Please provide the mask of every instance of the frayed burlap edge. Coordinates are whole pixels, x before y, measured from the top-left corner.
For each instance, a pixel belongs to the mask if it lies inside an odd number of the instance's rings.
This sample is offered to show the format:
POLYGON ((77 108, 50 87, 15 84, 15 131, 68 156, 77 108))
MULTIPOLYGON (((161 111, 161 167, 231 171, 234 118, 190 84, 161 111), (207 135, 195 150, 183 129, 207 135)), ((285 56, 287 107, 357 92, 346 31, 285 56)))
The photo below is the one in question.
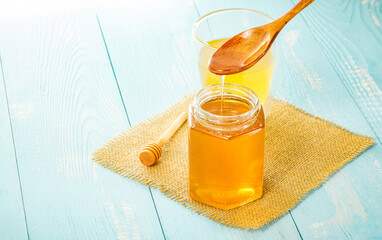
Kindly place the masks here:
MULTIPOLYGON (((159 113, 153 115, 144 121, 134 125, 107 142, 100 148, 91 154, 94 156, 92 160, 104 167, 124 177, 138 182, 150 187, 157 189, 169 198, 178 202, 187 208, 199 214, 227 227, 233 228, 237 228, 245 230, 252 229, 251 227, 242 226, 221 218, 212 213, 208 213, 205 210, 201 209, 182 197, 163 186, 159 185, 152 181, 131 171, 122 169, 107 162, 97 156, 101 152, 105 150, 125 137, 143 127, 149 126, 152 121, 167 114, 175 109, 179 107, 192 97, 195 93, 195 90, 177 101, 174 105, 159 113)), ((264 224, 255 226, 252 228, 257 229, 273 222, 282 216, 297 205, 308 193, 315 190, 328 180, 329 176, 333 175, 345 166, 349 162, 374 144, 373 138, 366 135, 357 133, 332 122, 321 118, 310 113, 284 100, 274 99, 274 101, 287 105, 309 117, 312 117, 331 126, 350 134, 364 138, 369 141, 359 147, 359 150, 344 160, 344 164, 338 168, 334 168, 326 175, 321 179, 320 179, 310 188, 304 191, 289 205, 281 212, 275 212, 266 220, 264 224)))

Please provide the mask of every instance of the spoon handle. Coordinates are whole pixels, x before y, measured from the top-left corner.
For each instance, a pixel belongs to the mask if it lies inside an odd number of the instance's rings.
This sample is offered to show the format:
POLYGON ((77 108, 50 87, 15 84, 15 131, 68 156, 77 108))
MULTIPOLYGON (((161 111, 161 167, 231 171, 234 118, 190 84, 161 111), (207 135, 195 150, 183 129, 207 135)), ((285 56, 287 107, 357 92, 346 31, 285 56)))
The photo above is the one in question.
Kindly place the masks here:
POLYGON ((305 8, 313 2, 316 0, 300 0, 293 8, 284 15, 277 20, 277 22, 281 25, 280 27, 280 31, 282 27, 283 27, 294 17, 305 8))

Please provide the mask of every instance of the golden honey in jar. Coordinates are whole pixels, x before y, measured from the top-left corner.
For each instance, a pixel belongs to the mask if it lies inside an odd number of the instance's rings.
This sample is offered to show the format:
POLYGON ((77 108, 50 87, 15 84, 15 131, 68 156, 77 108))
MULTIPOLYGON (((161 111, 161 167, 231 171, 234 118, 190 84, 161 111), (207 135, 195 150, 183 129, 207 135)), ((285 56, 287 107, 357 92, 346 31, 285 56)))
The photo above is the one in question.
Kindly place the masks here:
POLYGON ((226 209, 231 209, 245 204, 261 197, 262 195, 265 131, 264 114, 260 101, 254 92, 248 88, 237 84, 228 83, 223 86, 218 84, 208 86, 199 91, 190 106, 189 113, 189 189, 191 198, 215 207, 226 209))

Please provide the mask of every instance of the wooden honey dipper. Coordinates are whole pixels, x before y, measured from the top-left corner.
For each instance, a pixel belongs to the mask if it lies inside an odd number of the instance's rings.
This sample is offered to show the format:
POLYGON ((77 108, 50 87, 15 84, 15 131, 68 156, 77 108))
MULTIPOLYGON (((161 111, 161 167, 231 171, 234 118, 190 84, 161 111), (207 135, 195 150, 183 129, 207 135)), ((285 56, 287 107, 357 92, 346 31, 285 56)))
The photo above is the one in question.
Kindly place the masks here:
POLYGON ((184 122, 187 118, 187 113, 183 112, 160 137, 153 143, 146 145, 141 151, 139 155, 139 158, 142 163, 147 166, 150 166, 156 163, 159 159, 161 155, 162 151, 162 147, 172 136, 179 128, 184 122))

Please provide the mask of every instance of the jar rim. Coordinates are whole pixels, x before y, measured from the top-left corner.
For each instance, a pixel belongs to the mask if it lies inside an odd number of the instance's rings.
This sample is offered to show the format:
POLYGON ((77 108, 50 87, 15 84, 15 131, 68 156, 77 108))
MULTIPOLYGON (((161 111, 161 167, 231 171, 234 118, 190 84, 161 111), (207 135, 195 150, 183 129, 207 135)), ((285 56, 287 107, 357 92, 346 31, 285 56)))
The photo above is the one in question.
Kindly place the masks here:
POLYGON ((213 11, 206 14, 197 19, 193 25, 192 29, 192 33, 195 38, 201 43, 206 46, 214 49, 218 49, 218 47, 216 47, 204 41, 198 36, 197 32, 197 28, 201 22, 202 22, 206 19, 216 14, 234 11, 245 11, 252 12, 257 14, 262 15, 270 20, 270 22, 274 20, 272 17, 267 14, 263 12, 251 9, 245 8, 225 8, 227 9, 222 9, 213 11))
POLYGON ((249 88, 239 84, 231 83, 224 83, 224 90, 232 90, 238 91, 246 95, 250 100, 252 105, 250 110, 244 113, 236 115, 225 116, 214 114, 203 109, 202 106, 204 104, 200 104, 202 99, 198 99, 204 96, 203 95, 212 89, 217 87, 221 89, 221 84, 214 84, 203 88, 197 92, 191 104, 192 106, 199 115, 203 116, 207 119, 213 120, 217 120, 221 123, 228 122, 233 119, 252 119, 257 118, 259 113, 259 109, 261 108, 261 104, 259 99, 255 92, 249 88), (243 89, 244 91, 240 90, 243 89))

